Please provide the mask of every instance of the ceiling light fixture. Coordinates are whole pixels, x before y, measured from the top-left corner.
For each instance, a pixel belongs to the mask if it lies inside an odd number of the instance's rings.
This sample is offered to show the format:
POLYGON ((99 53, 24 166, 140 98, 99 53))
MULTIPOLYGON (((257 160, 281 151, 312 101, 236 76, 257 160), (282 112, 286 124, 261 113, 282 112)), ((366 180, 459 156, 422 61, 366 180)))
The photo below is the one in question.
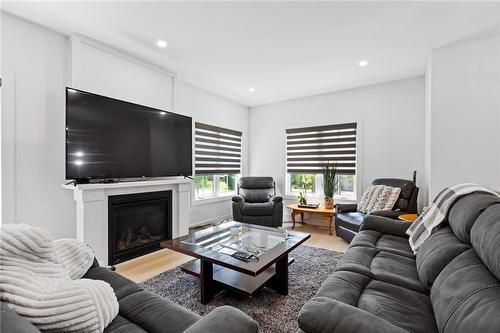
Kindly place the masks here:
POLYGON ((360 67, 364 67, 368 65, 368 61, 366 60, 361 60, 360 62, 359 60, 358 66, 360 67))
POLYGON ((74 154, 78 157, 83 157, 84 156, 84 152, 80 151, 78 151, 74 154))
POLYGON ((249 90, 247 91, 251 92, 255 92, 256 89, 253 87, 251 87, 247 89, 249 90))
POLYGON ((158 40, 157 42, 157 46, 160 48, 166 48, 168 45, 166 41, 162 40, 158 40))
POLYGON ((80 166, 84 164, 85 163, 81 160, 78 160, 74 161, 74 164, 78 166, 80 166))

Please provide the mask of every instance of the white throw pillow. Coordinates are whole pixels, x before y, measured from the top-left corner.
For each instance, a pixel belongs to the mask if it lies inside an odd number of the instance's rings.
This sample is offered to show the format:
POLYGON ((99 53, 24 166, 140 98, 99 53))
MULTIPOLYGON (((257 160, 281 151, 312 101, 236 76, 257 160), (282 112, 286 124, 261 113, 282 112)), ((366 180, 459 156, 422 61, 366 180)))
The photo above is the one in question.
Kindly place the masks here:
POLYGON ((396 187, 392 187, 383 185, 375 185, 368 188, 363 194, 357 206, 357 211, 366 214, 374 211, 385 210, 391 210, 395 204, 399 196, 401 189, 396 187))

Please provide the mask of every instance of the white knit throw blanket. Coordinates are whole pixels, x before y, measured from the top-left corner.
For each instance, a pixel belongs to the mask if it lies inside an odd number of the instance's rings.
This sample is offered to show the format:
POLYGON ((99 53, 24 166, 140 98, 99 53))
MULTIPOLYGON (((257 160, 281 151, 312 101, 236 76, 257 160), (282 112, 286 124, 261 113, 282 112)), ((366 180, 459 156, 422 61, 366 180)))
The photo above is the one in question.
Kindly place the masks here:
POLYGON ((51 237, 45 230, 22 224, 4 224, 0 230, 0 300, 6 303, 16 312, 30 321, 41 330, 46 331, 71 332, 103 332, 104 328, 113 320, 118 313, 118 302, 113 290, 109 284, 103 281, 81 278, 92 264, 94 257, 93 251, 86 245, 78 241, 70 239, 62 239, 53 241, 51 237))

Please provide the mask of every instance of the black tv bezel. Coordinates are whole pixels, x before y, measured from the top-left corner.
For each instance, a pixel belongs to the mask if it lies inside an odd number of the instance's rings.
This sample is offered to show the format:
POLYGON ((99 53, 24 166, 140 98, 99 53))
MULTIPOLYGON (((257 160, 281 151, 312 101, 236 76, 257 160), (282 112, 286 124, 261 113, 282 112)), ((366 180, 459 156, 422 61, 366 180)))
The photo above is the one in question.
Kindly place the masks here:
POLYGON ((161 109, 156 108, 135 103, 87 91, 67 86, 65 88, 65 176, 66 180, 95 180, 118 179, 141 178, 176 177, 180 176, 189 177, 193 176, 193 136, 191 131, 191 144, 190 148, 191 154, 191 169, 189 174, 177 173, 179 174, 151 175, 109 175, 104 178, 99 176, 90 176, 82 178, 68 178, 68 135, 67 131, 68 127, 68 91, 71 90, 91 95, 105 98, 122 103, 126 103, 143 108, 151 109, 152 111, 163 112, 188 119, 191 121, 191 129, 193 126, 192 117, 161 109))

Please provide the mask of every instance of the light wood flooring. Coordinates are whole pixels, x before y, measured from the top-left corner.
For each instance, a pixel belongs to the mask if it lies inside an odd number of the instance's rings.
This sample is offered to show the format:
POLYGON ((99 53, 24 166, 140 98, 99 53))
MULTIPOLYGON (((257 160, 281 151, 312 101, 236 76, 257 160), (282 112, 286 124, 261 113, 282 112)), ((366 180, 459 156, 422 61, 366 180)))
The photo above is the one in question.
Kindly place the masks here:
MULTIPOLYGON (((136 282, 141 282, 180 265, 192 259, 193 258, 167 249, 164 249, 123 263, 116 266, 116 271, 121 274, 136 282)), ((296 224, 295 230, 311 234, 311 238, 304 243, 309 246, 318 247, 341 252, 345 252, 349 244, 334 235, 328 235, 328 230, 308 225, 296 224)), ((284 223, 284 228, 291 229, 292 223, 284 223)))

